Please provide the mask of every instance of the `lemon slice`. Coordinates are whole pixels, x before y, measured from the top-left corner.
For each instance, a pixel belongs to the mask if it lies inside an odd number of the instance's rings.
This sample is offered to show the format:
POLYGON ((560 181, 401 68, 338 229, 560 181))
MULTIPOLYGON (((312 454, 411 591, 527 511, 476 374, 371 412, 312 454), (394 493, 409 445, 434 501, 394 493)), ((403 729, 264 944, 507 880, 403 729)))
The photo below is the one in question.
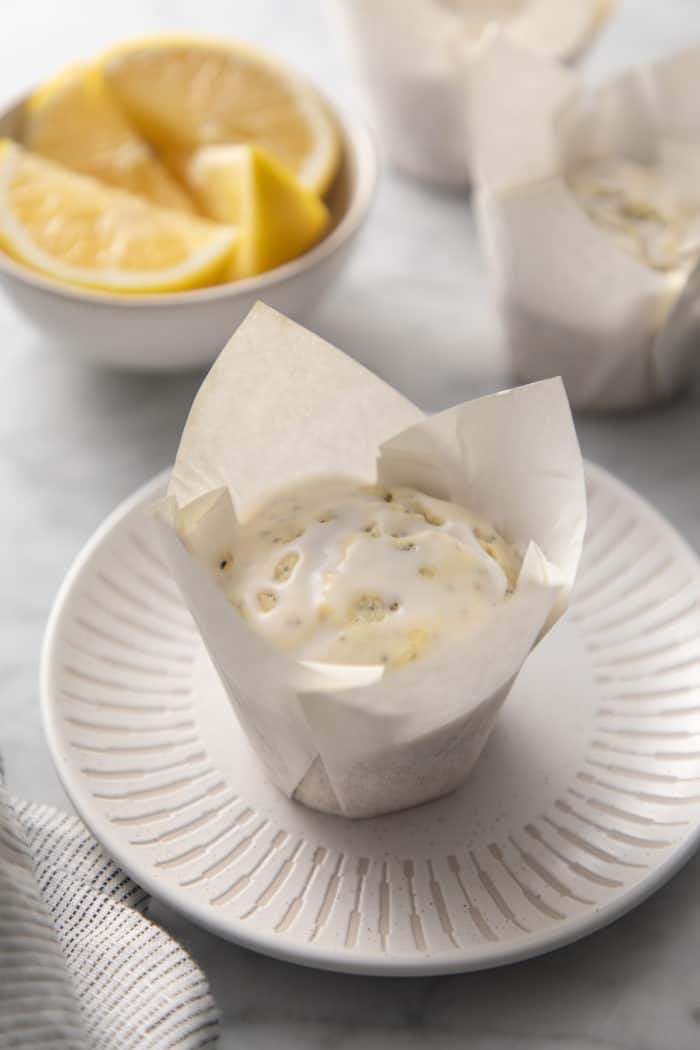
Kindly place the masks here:
POLYGON ((249 277, 280 265, 302 254, 316 243, 329 223, 330 214, 318 195, 302 186, 292 173, 267 152, 258 147, 247 145, 202 147, 185 163, 184 174, 203 212, 216 221, 238 226, 240 237, 233 254, 228 274, 230 279, 249 277))
POLYGON ((135 196, 107 186, 89 177, 77 174, 24 150, 10 140, 0 140, 0 246, 11 256, 61 282, 118 292, 154 292, 195 288, 215 280, 227 265, 238 236, 237 231, 175 210, 158 208, 135 196))
POLYGON ((340 152, 338 131, 323 102, 315 90, 279 62, 247 45, 199 38, 175 37, 125 44, 107 54, 100 65, 108 85, 140 133, 159 148, 191 151, 202 145, 249 143, 263 147, 292 171, 301 184, 322 195, 330 185, 338 166, 340 152))
POLYGON ((152 149, 131 127, 119 106, 114 101, 98 69, 77 66, 67 70, 32 95, 26 107, 23 141, 28 148, 67 167, 144 197, 161 206, 193 211, 193 206, 186 193, 156 157, 152 149))

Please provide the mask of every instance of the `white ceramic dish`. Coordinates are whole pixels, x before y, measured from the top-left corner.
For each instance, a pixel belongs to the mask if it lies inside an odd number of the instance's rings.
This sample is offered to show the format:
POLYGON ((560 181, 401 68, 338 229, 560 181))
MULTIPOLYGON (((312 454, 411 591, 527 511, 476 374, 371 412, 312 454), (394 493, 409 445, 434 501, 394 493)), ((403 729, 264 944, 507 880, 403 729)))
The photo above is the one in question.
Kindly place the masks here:
MULTIPOLYGON (((303 320, 305 310, 324 295, 339 275, 373 200, 378 171, 375 147, 362 124, 331 107, 341 134, 344 157, 327 201, 332 217, 330 230, 313 249, 296 259, 262 275, 237 282, 184 292, 125 296, 62 286, 0 253, 0 284, 19 311, 53 345, 102 366, 141 371, 175 371, 209 365, 256 301, 260 299, 295 320, 303 320)), ((22 119, 23 101, 0 116, 0 136, 18 137, 22 119)))
POLYGON ((353 822, 313 812, 286 799, 267 783, 236 721, 159 554, 144 507, 162 492, 166 479, 159 476, 118 509, 96 533, 69 573, 50 617, 42 663, 42 695, 46 732, 61 779, 82 817, 111 855, 145 888, 200 924, 247 947, 297 963, 352 972, 414 975, 488 968, 545 952, 597 929, 638 904, 676 871, 698 845, 700 818, 700 563, 665 521, 635 494, 598 468, 588 467, 590 524, 579 583, 570 612, 528 660, 482 757, 465 787, 449 798, 386 818, 353 822))

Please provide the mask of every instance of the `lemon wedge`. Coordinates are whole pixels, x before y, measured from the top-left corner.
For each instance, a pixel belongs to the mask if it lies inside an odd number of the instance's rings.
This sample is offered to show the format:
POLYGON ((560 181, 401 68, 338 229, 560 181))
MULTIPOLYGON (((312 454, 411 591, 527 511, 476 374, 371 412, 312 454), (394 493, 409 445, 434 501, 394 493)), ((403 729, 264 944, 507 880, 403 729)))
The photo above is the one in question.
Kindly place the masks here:
POLYGON ((170 207, 192 212, 194 208, 186 193, 156 157, 153 150, 132 128, 119 106, 112 97, 98 69, 75 65, 35 92, 26 104, 23 143, 30 149, 69 168, 144 197, 161 207, 170 207))
POLYGON ((61 282, 117 292, 139 293, 191 289, 215 281, 228 263, 238 236, 237 230, 173 210, 158 208, 138 197, 70 171, 29 152, 9 140, 0 140, 0 246, 11 256, 61 282))
POLYGON ((159 149, 190 152, 204 145, 250 143, 262 147, 290 169, 302 185, 322 195, 330 185, 339 164, 340 147, 337 129, 323 102, 314 89, 279 62, 248 45, 191 37, 163 37, 119 46, 104 56, 100 64, 107 84, 139 132, 159 149))
POLYGON ((240 232, 240 238, 233 253, 228 273, 229 280, 249 277, 274 268, 302 254, 317 242, 328 225, 331 215, 317 194, 303 187, 289 170, 263 149, 249 145, 205 146, 185 161, 183 173, 204 214, 222 223, 236 226, 240 232))

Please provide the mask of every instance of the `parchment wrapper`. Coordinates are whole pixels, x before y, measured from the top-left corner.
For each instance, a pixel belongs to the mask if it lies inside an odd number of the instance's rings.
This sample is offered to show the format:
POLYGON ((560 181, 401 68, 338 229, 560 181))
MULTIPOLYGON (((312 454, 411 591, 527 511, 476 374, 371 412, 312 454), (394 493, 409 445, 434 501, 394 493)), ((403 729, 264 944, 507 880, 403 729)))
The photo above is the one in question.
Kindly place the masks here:
POLYGON ((631 409, 666 399, 685 385, 692 371, 700 329, 699 275, 697 266, 688 273, 657 271, 621 248, 607 231, 593 223, 568 185, 566 174, 583 162, 616 157, 644 164, 659 163, 672 178, 700 200, 700 47, 658 63, 622 73, 590 94, 575 73, 534 57, 500 38, 472 67, 470 84, 472 149, 476 184, 475 203, 480 230, 517 377, 526 382, 561 374, 573 408, 593 410, 631 409))
POLYGON ((369 817, 418 804, 450 792, 463 781, 482 749, 513 680, 531 649, 564 611, 580 557, 586 514, 581 458, 567 400, 560 380, 548 381, 459 405, 427 420, 415 406, 346 355, 262 304, 257 304, 233 336, 200 387, 184 429, 167 497, 154 509, 166 557, 240 721, 271 780, 287 795, 312 807, 350 817, 369 817), (399 670, 305 662, 271 646, 232 608, 215 579, 223 552, 235 549, 236 528, 280 490, 324 476, 346 477, 363 484, 412 485, 431 495, 460 503, 482 516, 526 553, 514 594, 502 602, 486 627, 399 670))
POLYGON ((420 178, 446 185, 466 185, 470 182, 469 121, 469 68, 497 31, 532 53, 560 60, 572 60, 588 47, 614 7, 616 0, 466 0, 334 0, 337 17, 388 157, 401 169, 420 178), (479 34, 474 19, 490 18, 479 34))

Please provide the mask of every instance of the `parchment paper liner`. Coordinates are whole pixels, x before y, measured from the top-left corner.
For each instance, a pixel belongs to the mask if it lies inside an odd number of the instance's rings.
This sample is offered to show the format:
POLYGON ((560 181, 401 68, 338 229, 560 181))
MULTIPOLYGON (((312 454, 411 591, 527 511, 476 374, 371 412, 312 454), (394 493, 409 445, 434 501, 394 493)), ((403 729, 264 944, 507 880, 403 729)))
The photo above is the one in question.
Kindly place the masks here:
POLYGON ((499 28, 507 39, 537 55, 560 60, 572 60, 588 48, 614 8, 617 0, 529 0, 520 12, 502 21, 497 15, 478 40, 466 33, 457 3, 451 8, 440 0, 335 0, 339 26, 347 39, 358 77, 373 111, 381 142, 393 162, 400 168, 420 178, 447 185, 466 185, 470 182, 469 121, 469 67, 499 28))
POLYGON ((430 419, 374 375, 324 341, 259 303, 238 329, 202 384, 186 423, 166 499, 155 510, 165 554, 240 721, 270 778, 283 792, 313 807, 354 817, 372 816, 420 803, 450 792, 464 779, 482 749, 513 680, 530 650, 564 611, 579 559, 585 525, 585 498, 580 453, 562 384, 553 380, 460 405, 430 419), (479 513, 527 552, 516 590, 485 629, 400 671, 384 673, 384 667, 354 667, 297 661, 258 636, 228 602, 213 578, 223 552, 235 546, 235 528, 278 490, 323 475, 348 476, 362 483, 412 484, 429 494, 462 503, 479 513))
POLYGON ((493 42, 471 69, 469 99, 477 217, 517 376, 526 382, 561 374, 573 407, 598 410, 639 407, 670 396, 688 381, 700 332, 697 267, 687 280, 655 271, 619 247, 610 235, 589 219, 565 180, 566 171, 585 160, 617 156, 644 163, 660 160, 688 185, 700 186, 700 48, 693 49, 659 63, 623 73, 589 95, 576 74, 518 49, 502 38, 493 42))

